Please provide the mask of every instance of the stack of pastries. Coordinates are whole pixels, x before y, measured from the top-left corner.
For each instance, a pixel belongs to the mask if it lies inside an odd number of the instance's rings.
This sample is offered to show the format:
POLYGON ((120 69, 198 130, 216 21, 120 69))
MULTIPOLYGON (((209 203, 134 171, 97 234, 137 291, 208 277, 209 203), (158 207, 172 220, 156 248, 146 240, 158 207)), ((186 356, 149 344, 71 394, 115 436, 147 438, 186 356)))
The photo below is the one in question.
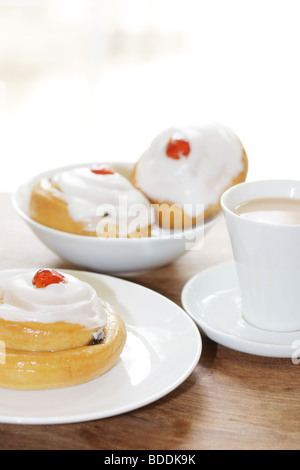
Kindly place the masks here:
POLYGON ((0 297, 0 338, 5 347, 5 362, 1 364, 0 387, 24 390, 36 390, 66 387, 81 384, 96 378, 108 371, 115 365, 124 347, 126 339, 126 329, 123 321, 110 304, 99 297, 92 286, 69 274, 58 272, 51 269, 42 269, 37 272, 31 271, 10 278, 1 286, 0 297))
MULTIPOLYGON (((58 172, 50 178, 44 178, 37 182, 32 189, 29 206, 31 219, 53 229, 81 236, 116 238, 146 238, 151 236, 155 225, 173 230, 194 226, 220 210, 220 198, 226 189, 246 179, 248 164, 247 156, 243 146, 232 130, 222 125, 205 125, 197 127, 169 128, 157 136, 135 164, 129 177, 125 177, 114 168, 101 164, 85 165, 58 172)), ((1 365, 0 386, 14 389, 35 390, 65 387, 84 383, 102 375, 115 365, 123 350, 126 340, 126 329, 123 321, 110 305, 98 296, 93 287, 73 276, 46 268, 38 271, 29 271, 8 279, 0 288, 0 340, 5 346, 5 363, 1 365)))
POLYGON ((248 161, 243 145, 232 130, 220 124, 209 124, 196 127, 171 127, 157 136, 136 163, 129 179, 125 177, 112 168, 97 164, 59 172, 50 179, 41 179, 33 188, 30 203, 30 215, 32 219, 51 228, 79 235, 119 238, 150 237, 155 223, 164 228, 177 229, 193 226, 220 210, 220 198, 224 191, 231 186, 244 181, 247 175, 248 161))

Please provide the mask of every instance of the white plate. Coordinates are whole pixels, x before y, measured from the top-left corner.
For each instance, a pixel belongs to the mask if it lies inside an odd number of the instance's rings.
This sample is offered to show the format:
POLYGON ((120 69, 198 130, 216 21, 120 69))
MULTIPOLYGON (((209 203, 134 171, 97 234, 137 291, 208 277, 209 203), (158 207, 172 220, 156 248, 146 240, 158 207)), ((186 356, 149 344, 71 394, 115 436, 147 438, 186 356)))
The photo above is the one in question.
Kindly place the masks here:
POLYGON ((229 262, 212 267, 194 276, 185 286, 182 292, 182 305, 187 312, 209 338, 218 343, 232 349, 251 354, 272 357, 291 358, 297 361, 300 354, 300 331, 281 333, 268 331, 256 328, 246 322, 242 314, 242 301, 234 262, 229 262))
MULTIPOLYGON (((25 183, 13 194, 13 205, 17 212, 27 223, 42 242, 58 255, 76 265, 89 270, 110 274, 122 274, 143 271, 169 264, 180 256, 187 250, 193 249, 202 243, 206 232, 217 221, 218 215, 209 219, 204 226, 200 224, 195 229, 187 230, 182 233, 174 231, 168 233, 155 227, 151 237, 138 239, 112 239, 75 235, 52 229, 33 221, 29 216, 29 202, 32 188, 43 177, 50 177, 60 171, 84 165, 74 165, 49 171, 36 176, 25 183)), ((109 162, 110 166, 128 178, 133 167, 133 163, 117 163, 109 162)), ((89 166, 86 162, 84 166, 89 166)))
MULTIPOLYGON (((178 387, 191 373, 199 361, 202 348, 201 336, 196 325, 182 309, 166 298, 148 289, 128 281, 94 273, 64 270, 93 285, 100 295, 114 306, 125 322, 128 336, 124 350, 118 363, 108 372, 99 378, 82 385, 53 390, 37 391, 20 391, 0 388, 0 422, 22 424, 50 424, 78 422, 105 418, 134 410, 157 400, 178 387)), ((9 277, 25 271, 25 270, 0 271, 0 284, 9 277)))

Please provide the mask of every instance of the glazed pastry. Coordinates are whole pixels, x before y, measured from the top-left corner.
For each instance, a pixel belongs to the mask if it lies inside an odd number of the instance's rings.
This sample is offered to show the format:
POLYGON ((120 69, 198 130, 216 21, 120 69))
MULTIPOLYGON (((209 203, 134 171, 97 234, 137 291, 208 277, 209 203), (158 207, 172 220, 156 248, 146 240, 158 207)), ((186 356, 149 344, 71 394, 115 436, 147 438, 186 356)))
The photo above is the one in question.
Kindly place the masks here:
POLYGON ((94 165, 90 167, 82 167, 60 172, 50 179, 43 179, 34 186, 31 197, 29 211, 32 219, 46 226, 62 231, 79 235, 105 237, 147 237, 151 235, 151 227, 154 221, 154 212, 148 199, 138 190, 122 175, 110 168, 99 165, 94 165))
POLYGON ((142 191, 156 207, 159 215, 160 226, 173 229, 193 226, 219 211, 221 194, 229 187, 245 180, 248 168, 248 160, 245 150, 236 135, 229 129, 221 125, 205 125, 200 127, 169 128, 156 137, 137 163, 134 169, 131 180, 134 186, 142 191))
POLYGON ((65 387, 84 383, 102 375, 114 366, 122 352, 126 339, 126 329, 122 320, 108 303, 99 298, 93 287, 73 276, 44 268, 36 273, 32 271, 10 278, 1 286, 0 297, 0 338, 5 347, 5 363, 0 365, 0 386, 8 388, 27 390, 38 390, 65 387))

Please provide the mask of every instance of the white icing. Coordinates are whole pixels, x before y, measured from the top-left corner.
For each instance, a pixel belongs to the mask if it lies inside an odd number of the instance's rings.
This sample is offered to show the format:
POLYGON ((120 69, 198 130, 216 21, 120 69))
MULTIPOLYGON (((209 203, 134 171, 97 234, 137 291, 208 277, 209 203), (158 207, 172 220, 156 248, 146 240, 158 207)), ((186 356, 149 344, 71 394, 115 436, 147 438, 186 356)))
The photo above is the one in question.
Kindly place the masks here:
POLYGON ((137 166, 136 176, 137 184, 150 199, 160 202, 166 202, 180 205, 189 216, 199 215, 200 211, 213 204, 217 204, 222 193, 231 183, 233 178, 243 170, 242 153, 242 146, 234 133, 227 127, 217 124, 208 124, 201 127, 170 127, 155 138, 140 160, 137 166), (190 145, 190 152, 188 157, 183 156, 178 160, 168 157, 166 153, 167 146, 170 139, 187 140, 190 145))
POLYGON ((62 199, 67 203, 70 216, 76 221, 84 223, 86 230, 95 231, 99 222, 102 218, 105 212, 109 212, 109 217, 106 221, 115 222, 122 229, 127 230, 128 225, 136 215, 142 214, 139 218, 139 226, 144 227, 153 224, 154 214, 147 198, 130 183, 130 181, 118 173, 102 175, 93 173, 90 167, 82 167, 57 173, 51 180, 61 191, 51 188, 49 180, 43 180, 41 183, 44 188, 52 191, 55 196, 62 199))
POLYGON ((106 322, 106 313, 102 304, 95 290, 88 284, 71 275, 60 272, 65 278, 66 282, 57 284, 51 284, 44 288, 38 288, 31 283, 36 271, 29 271, 24 274, 13 277, 9 279, 1 286, 0 293, 1 300, 0 307, 0 318, 8 321, 49 323, 64 322, 83 325, 89 329, 101 328, 105 326, 106 322))

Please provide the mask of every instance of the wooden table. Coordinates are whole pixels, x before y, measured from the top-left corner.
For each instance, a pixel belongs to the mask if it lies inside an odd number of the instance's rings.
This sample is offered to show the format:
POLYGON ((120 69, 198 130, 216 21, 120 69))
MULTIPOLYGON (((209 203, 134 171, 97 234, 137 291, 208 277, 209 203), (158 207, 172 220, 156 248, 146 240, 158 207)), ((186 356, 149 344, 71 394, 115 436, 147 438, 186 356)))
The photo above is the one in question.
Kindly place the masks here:
MULTIPOLYGON (((36 426, 0 424, 0 449, 48 449, 73 450, 77 449, 128 450, 162 450, 241 449, 300 449, 300 365, 294 365, 290 359, 277 359, 253 356, 231 350, 203 337, 203 352, 200 360, 194 371, 186 381, 174 391, 155 403, 126 414, 103 420, 73 424, 36 426)), ((208 267, 232 259, 232 250, 223 218, 208 232, 202 251, 189 251, 172 265, 130 278, 130 280, 159 292, 181 306, 181 290, 191 276, 208 267)), ((39 241, 27 226, 14 212, 8 195, 0 194, 1 231, 0 236, 0 269, 28 268, 42 264, 56 268, 75 268, 54 254, 39 241)))

